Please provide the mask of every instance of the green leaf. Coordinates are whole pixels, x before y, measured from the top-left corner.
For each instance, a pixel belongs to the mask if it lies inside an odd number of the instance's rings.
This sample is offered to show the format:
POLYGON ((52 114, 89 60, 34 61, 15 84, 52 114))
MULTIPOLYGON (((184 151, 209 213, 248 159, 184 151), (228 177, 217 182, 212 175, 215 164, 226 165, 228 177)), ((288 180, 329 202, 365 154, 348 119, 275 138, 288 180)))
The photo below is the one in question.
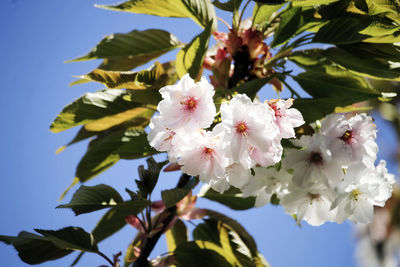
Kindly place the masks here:
MULTIPOLYGON (((71 62, 96 59, 101 58, 116 61, 124 60, 129 62, 129 69, 142 65, 151 60, 156 58, 165 53, 174 49, 182 46, 182 43, 173 35, 165 31, 156 29, 148 29, 150 30, 140 31, 135 30, 125 34, 118 33, 107 36, 94 48, 86 55, 67 62, 71 62)), ((110 67, 106 68, 104 65, 99 67, 101 69, 115 69, 110 67)), ((105 65, 109 65, 111 64, 106 62, 105 65)))
POLYGON ((96 69, 89 73, 85 75, 79 76, 79 78, 104 84, 108 88, 115 89, 115 88, 119 89, 126 88, 124 89, 142 90, 157 87, 157 85, 160 81, 161 76, 165 73, 163 66, 157 61, 150 69, 136 72, 127 72, 107 71, 99 69, 96 69))
POLYGON ((363 16, 352 17, 343 17, 331 19, 327 24, 320 28, 313 38, 313 42, 327 43, 340 45, 358 43, 362 41, 364 42, 377 43, 391 43, 398 42, 400 39, 399 35, 400 27, 393 23, 385 22, 379 18, 363 16))
POLYGON ((232 230, 236 232, 246 245, 250 251, 252 257, 257 257, 258 253, 257 246, 254 240, 249 233, 245 230, 243 226, 235 220, 227 216, 222 214, 215 211, 209 210, 207 208, 207 214, 211 219, 219 221, 225 224, 231 228, 232 230))
MULTIPOLYGON (((345 50, 338 48, 331 48, 322 52, 322 54, 337 64, 341 66, 350 71, 360 75, 366 76, 377 79, 400 80, 400 66, 398 62, 392 62, 395 60, 395 56, 392 60, 386 59, 376 58, 371 54, 367 53, 359 54, 360 53, 354 54, 350 53, 345 50)), ((400 57, 400 54, 396 55, 400 57)))
POLYGON ((380 93, 373 89, 368 82, 364 78, 351 75, 344 71, 342 72, 337 72, 337 75, 330 75, 319 72, 314 72, 310 71, 301 73, 292 78, 297 82, 298 82, 305 91, 315 98, 343 98, 354 99, 353 103, 380 96, 380 93))
POLYGON ((151 203, 145 200, 136 200, 134 201, 130 201, 119 204, 111 209, 105 213, 96 226, 92 231, 92 234, 97 242, 100 242, 112 235, 121 229, 126 225, 125 217, 129 215, 136 215, 151 203))
POLYGON ((295 6, 308 7, 312 6, 327 5, 336 2, 340 1, 338 0, 295 0, 291 1, 292 5, 295 6))
POLYGON ((181 79, 188 72, 192 78, 196 79, 202 67, 203 63, 208 47, 210 37, 211 33, 212 25, 210 22, 205 28, 203 32, 198 35, 188 44, 184 48, 178 52, 176 59, 176 67, 178 75, 181 79))
POLYGON ((255 251, 253 256, 250 250, 237 232, 231 227, 225 223, 212 219, 207 219, 201 224, 197 225, 192 234, 198 246, 204 249, 210 249, 215 251, 225 258, 232 266, 244 266, 249 267, 268 266, 268 264, 264 264, 263 260, 259 253, 255 251))
POLYGON ((113 188, 107 185, 101 184, 94 186, 86 186, 82 185, 74 194, 70 203, 58 206, 57 208, 70 208, 74 211, 75 215, 78 215, 95 211, 101 209, 111 207, 123 202, 123 200, 119 193, 113 188))
MULTIPOLYGON (((126 224, 125 217, 129 215, 136 215, 151 203, 146 200, 142 200, 129 201, 122 203, 120 203, 116 206, 110 209, 104 214, 95 227, 92 231, 92 234, 97 243, 99 243, 117 232, 123 228, 126 224)), ((74 264, 78 264, 77 263, 83 255, 83 251, 74 262, 74 264)))
POLYGON ((212 201, 215 201, 232 209, 237 210, 244 210, 249 209, 254 207, 255 201, 255 197, 243 197, 239 189, 232 187, 228 190, 221 194, 215 191, 205 184, 201 189, 198 196, 208 199, 212 201))
POLYGON ((188 241, 187 229, 185 225, 182 221, 178 219, 174 224, 171 229, 170 229, 165 233, 166 237, 168 251, 169 251, 173 252, 176 248, 179 245, 188 241))
POLYGON ((13 246, 18 251, 18 255, 23 262, 30 264, 40 264, 44 262, 58 259, 70 254, 72 250, 63 249, 57 246, 51 241, 42 236, 37 235, 29 232, 21 231, 17 237, 11 236, 0 236, 0 241, 13 246))
POLYGON ((173 188, 175 189, 164 190, 161 192, 162 200, 167 208, 171 207, 175 205, 181 200, 196 186, 198 182, 198 178, 192 177, 186 184, 183 188, 173 188))
POLYGON ((198 240, 211 242, 219 246, 222 246, 219 236, 219 229, 220 225, 218 225, 218 221, 211 219, 203 219, 204 222, 196 226, 192 233, 193 239, 197 241, 198 240))
POLYGON ((276 47, 283 44, 293 37, 294 35, 300 27, 301 16, 302 12, 302 8, 300 7, 290 7, 287 9, 281 14, 280 19, 279 25, 274 34, 274 38, 271 44, 271 47, 276 47))
POLYGON ((252 99, 256 96, 258 92, 261 88, 275 77, 275 75, 271 75, 271 76, 264 78, 257 78, 247 82, 241 84, 234 89, 234 91, 238 92, 240 94, 245 94, 252 99))
POLYGON ((268 25, 271 20, 272 15, 281 8, 285 4, 279 3, 271 3, 273 4, 265 3, 267 4, 256 3, 254 9, 253 8, 252 21, 253 25, 263 33, 266 29, 268 25))
POLYGON ((102 131, 119 124, 125 121, 135 119, 137 122, 137 126, 143 124, 143 121, 149 120, 154 111, 154 110, 143 106, 143 105, 130 100, 129 95, 125 90, 103 90, 93 93, 87 93, 82 97, 65 107, 50 126, 50 130, 55 133, 57 133, 73 127, 85 124, 85 129, 89 131, 102 131))
POLYGON ((162 163, 158 163, 154 160, 155 159, 151 157, 147 159, 147 163, 148 167, 146 170, 142 164, 138 168, 139 180, 135 180, 139 190, 139 194, 142 198, 146 199, 152 192, 157 183, 161 169, 166 165, 168 161, 160 162, 162 163))
POLYGON ((243 0, 229 0, 224 3, 219 0, 214 0, 212 3, 213 5, 222 10, 230 12, 234 12, 234 11, 238 10, 243 0))
POLYGON ((358 57, 366 57, 367 53, 368 56, 379 60, 387 60, 399 62, 400 60, 400 48, 398 44, 391 44, 361 43, 357 43, 357 44, 338 46, 339 48, 344 50, 358 57))
POLYGON ((212 250, 208 249, 202 249, 194 242, 187 242, 179 245, 176 249, 174 253, 176 257, 177 267, 185 267, 189 266, 194 267, 214 266, 223 267, 233 267, 225 260, 223 256, 212 250))
POLYGON ((59 247, 65 249, 77 250, 96 253, 98 252, 98 248, 97 244, 92 235, 88 233, 80 227, 67 227, 56 231, 50 230, 45 230, 35 229, 35 231, 45 236, 49 240, 59 247))
POLYGON ((87 152, 79 162, 76 172, 76 176, 81 182, 85 182, 113 165, 121 159, 135 159, 144 157, 158 153, 158 152, 151 147, 148 142, 146 133, 142 130, 134 129, 129 129, 127 130, 123 130, 112 132, 106 135, 101 136, 90 142, 87 152))
POLYGON ((215 24, 213 28, 216 30, 216 14, 213 6, 209 0, 204 0, 200 1, 196 0, 165 0, 161 1, 155 0, 130 0, 117 5, 105 6, 107 5, 95 5, 98 7, 111 10, 129 12, 140 14, 144 14, 167 17, 190 18, 204 28, 210 21, 214 21, 215 24))

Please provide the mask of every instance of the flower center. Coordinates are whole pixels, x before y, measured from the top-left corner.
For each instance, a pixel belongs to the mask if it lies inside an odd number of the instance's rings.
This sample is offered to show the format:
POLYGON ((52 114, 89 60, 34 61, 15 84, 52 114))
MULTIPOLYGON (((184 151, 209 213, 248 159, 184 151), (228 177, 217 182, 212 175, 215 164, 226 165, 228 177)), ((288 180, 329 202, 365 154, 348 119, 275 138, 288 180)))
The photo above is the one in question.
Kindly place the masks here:
POLYGON ((245 122, 239 122, 236 126, 236 132, 240 134, 245 135, 247 134, 248 128, 245 122))
POLYGON ((320 153, 316 152, 312 152, 314 153, 311 153, 310 158, 310 162, 314 163, 315 164, 321 164, 323 161, 323 159, 320 153))
POLYGON ((344 141, 344 142, 348 144, 350 143, 353 136, 353 135, 352 131, 349 131, 349 130, 345 132, 340 139, 344 141))
POLYGON ((208 159, 212 158, 214 153, 214 149, 208 147, 204 147, 202 153, 204 157, 208 159))
POLYGON ((356 201, 358 201, 358 197, 363 193, 358 189, 354 189, 350 194, 351 199, 352 199, 356 201))
POLYGON ((185 106, 185 110, 192 111, 194 111, 197 107, 198 102, 197 101, 194 97, 188 97, 185 101, 181 103, 181 104, 185 106))
POLYGON ((269 105, 274 111, 276 117, 281 117, 282 115, 280 111, 280 108, 279 110, 275 103, 269 103, 269 105))
POLYGON ((317 193, 315 194, 309 192, 308 195, 309 199, 312 200, 319 199, 320 198, 320 194, 317 193))

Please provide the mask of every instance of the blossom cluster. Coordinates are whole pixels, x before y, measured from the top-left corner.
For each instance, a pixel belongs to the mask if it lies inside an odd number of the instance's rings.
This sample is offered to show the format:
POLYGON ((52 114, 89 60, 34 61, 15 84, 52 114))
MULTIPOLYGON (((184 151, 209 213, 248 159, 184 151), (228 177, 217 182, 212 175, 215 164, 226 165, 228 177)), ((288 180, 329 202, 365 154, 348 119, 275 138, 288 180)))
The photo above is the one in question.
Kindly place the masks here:
POLYGON ((232 185, 239 188, 247 185, 252 177, 251 169, 257 166, 264 167, 273 165, 280 161, 283 149, 281 143, 281 138, 291 138, 295 137, 294 127, 298 127, 304 123, 301 113, 294 108, 290 108, 292 100, 276 100, 263 103, 252 100, 244 94, 238 94, 229 101, 221 104, 218 117, 213 99, 214 89, 204 77, 198 82, 194 82, 187 73, 176 85, 163 87, 160 91, 163 99, 158 106, 159 114, 152 118, 148 137, 150 144, 159 151, 168 151, 169 161, 178 163, 184 173, 199 177, 201 181, 210 185, 213 189, 222 193, 232 185))
POLYGON ((298 221, 304 220, 313 225, 320 225, 328 221, 340 223, 347 219, 357 222, 366 223, 373 219, 373 206, 382 206, 391 195, 394 176, 387 172, 385 160, 375 166, 378 148, 375 141, 376 129, 371 118, 365 114, 358 114, 348 119, 344 115, 336 114, 328 115, 312 136, 304 135, 296 139, 294 128, 303 125, 304 121, 300 112, 291 107, 293 101, 280 99, 263 102, 253 101, 244 94, 235 95, 230 101, 221 103, 218 114, 213 100, 214 88, 203 77, 199 82, 195 82, 186 74, 176 85, 166 86, 160 90, 163 99, 158 106, 159 114, 152 118, 148 138, 151 145, 158 150, 168 152, 169 160, 178 164, 184 173, 195 176, 221 194, 231 186, 239 188, 245 196, 256 196, 255 207, 262 206, 270 202, 273 197, 278 200, 288 214, 295 215, 298 221), (282 138, 291 138, 292 147, 284 150, 281 144, 282 138))
POLYGON ((286 149, 283 161, 283 167, 278 173, 275 169, 269 170, 260 170, 261 174, 256 173, 255 179, 243 190, 245 194, 257 196, 257 204, 263 204, 267 203, 272 194, 276 194, 285 210, 289 214, 296 215, 298 221, 304 220, 313 225, 320 225, 327 221, 342 223, 347 218, 354 222, 367 223, 373 219, 374 206, 383 206, 392 193, 392 187, 395 177, 387 172, 385 161, 381 160, 377 166, 373 165, 377 155, 378 147, 375 141, 376 135, 376 129, 371 118, 365 114, 358 114, 348 119, 344 115, 336 114, 330 114, 323 120, 320 128, 311 136, 304 135, 299 139, 292 142, 297 148, 286 149))

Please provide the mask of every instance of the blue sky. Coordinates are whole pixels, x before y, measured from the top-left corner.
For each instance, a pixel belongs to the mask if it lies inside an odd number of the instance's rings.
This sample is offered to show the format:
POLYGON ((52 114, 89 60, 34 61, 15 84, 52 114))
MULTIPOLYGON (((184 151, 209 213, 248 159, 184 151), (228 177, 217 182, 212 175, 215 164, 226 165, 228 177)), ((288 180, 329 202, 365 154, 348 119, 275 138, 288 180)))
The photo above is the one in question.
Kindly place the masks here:
MULTIPOLYGON (((71 140, 75 133, 75 129, 54 135, 49 130, 50 123, 65 105, 86 92, 103 88, 97 84, 88 84, 71 87, 66 86, 73 80, 72 75, 85 74, 97 66, 98 61, 64 64, 65 60, 85 54, 105 35, 117 32, 126 32, 136 29, 160 28, 172 32, 183 42, 187 42, 202 29, 188 19, 172 19, 108 11, 95 8, 94 3, 109 4, 114 1, 72 0, 65 1, 43 0, 3 0, 0 12, 1 83, 0 112, 3 118, 0 134, 0 202, 3 210, 0 222, 0 235, 17 235, 20 230, 31 231, 35 228, 56 229, 70 225, 81 226, 89 232, 105 211, 75 217, 70 210, 56 210, 57 200, 63 191, 72 181, 76 167, 88 144, 83 142, 68 148, 59 155, 54 154, 57 148, 71 140)), ((320 227, 311 227, 304 223, 302 228, 297 227, 292 218, 284 213, 282 208, 269 206, 248 211, 234 212, 217 204, 202 200, 198 206, 212 208, 224 212, 241 222, 256 239, 260 251, 272 265, 278 267, 307 266, 342 267, 355 266, 353 224, 346 222, 340 225, 328 223, 320 227)), ((134 180, 137 176, 136 167, 144 161, 123 161, 86 184, 91 185, 105 183, 114 187, 126 198, 125 187, 135 189, 134 180)), ((125 226, 123 231, 100 244, 101 249, 107 256, 125 250, 135 233, 134 229, 125 226)), ((385 158, 393 157, 390 149, 396 141, 386 124, 378 120, 379 131, 381 155, 385 158)), ((12 247, 0 244, 1 266, 29 266, 19 260, 16 252, 12 247)), ((155 196, 161 189, 172 188, 176 182, 178 174, 170 174, 161 177, 155 196)), ((86 255, 78 266, 98 266, 106 263, 98 255, 86 255)), ((69 266, 75 256, 69 256, 55 262, 46 263, 39 266, 69 266)), ((162 240, 154 253, 162 253, 167 250, 162 240)), ((268 87, 264 97, 276 97, 268 87)), ((165 60, 175 57, 176 51, 163 56, 165 60)), ((71 199, 72 191, 65 200, 71 199)), ((225 20, 230 19, 223 13, 225 20)), ((220 25, 221 31, 226 29, 220 25)), ((391 170, 395 171, 392 163, 391 170)))

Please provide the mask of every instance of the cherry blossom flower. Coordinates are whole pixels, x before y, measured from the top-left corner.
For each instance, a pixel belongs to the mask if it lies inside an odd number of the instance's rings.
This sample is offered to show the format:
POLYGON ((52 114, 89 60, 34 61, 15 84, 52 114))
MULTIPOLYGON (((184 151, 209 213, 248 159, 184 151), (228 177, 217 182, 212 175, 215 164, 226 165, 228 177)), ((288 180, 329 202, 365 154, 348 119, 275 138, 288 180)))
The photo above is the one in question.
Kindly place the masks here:
POLYGON ((302 220, 307 221, 310 225, 317 226, 321 225, 327 221, 331 221, 335 219, 336 215, 336 210, 331 210, 330 207, 333 200, 333 196, 331 191, 324 189, 305 189, 297 186, 292 183, 289 187, 289 193, 282 197, 280 203, 288 214, 293 215, 295 214, 298 222, 302 220))
POLYGON ((378 150, 378 147, 375 141, 376 135, 376 128, 372 121, 372 118, 363 113, 364 114, 358 114, 347 120, 343 115, 337 114, 329 114, 322 122, 321 133, 330 138, 330 148, 335 155, 346 165, 360 161, 361 161, 368 166, 373 166, 376 159, 376 155, 378 150))
POLYGON ((213 101, 214 89, 212 85, 211 86, 203 76, 199 82, 194 82, 194 80, 190 78, 189 74, 185 74, 182 78, 176 85, 166 86, 160 89, 163 100, 159 103, 157 108, 164 121, 165 126, 175 132, 181 129, 188 131, 192 131, 209 127, 213 121, 216 114, 216 109, 213 101))
POLYGON ((373 205, 383 207, 387 199, 389 199, 392 193, 392 185, 394 181, 393 175, 387 173, 384 160, 380 163, 376 168, 368 168, 362 163, 355 164, 349 167, 342 183, 338 185, 338 189, 339 195, 332 204, 332 209, 338 207, 338 214, 337 221, 341 222, 348 218, 349 219, 355 222, 368 223, 373 219, 374 210, 373 205))
POLYGON ((181 157, 177 162, 182 165, 181 170, 185 173, 195 176, 199 175, 201 181, 205 183, 210 183, 211 180, 216 180, 221 179, 225 172, 225 168, 229 165, 229 158, 226 157, 221 138, 216 132, 207 132, 203 131, 196 139, 192 139, 190 145, 182 149, 181 157))
POLYGON ((280 136, 283 138, 295 138, 295 133, 294 128, 302 125, 305 123, 301 114, 297 109, 290 108, 293 103, 293 99, 284 100, 280 99, 276 99, 265 102, 270 106, 274 112, 275 117, 275 121, 280 131, 280 136))
POLYGON ((333 156, 331 152, 327 147, 327 139, 324 135, 318 134, 314 134, 312 137, 308 136, 302 136, 297 144, 304 148, 300 150, 294 149, 288 149, 286 157, 283 162, 286 169, 293 169, 293 183, 304 188, 312 187, 317 187, 323 184, 328 187, 336 185, 343 176, 343 171, 341 166, 333 156))
POLYGON ((225 131, 224 142, 230 146, 226 146, 234 162, 240 162, 245 168, 250 168, 256 165, 257 161, 252 158, 251 154, 254 149, 256 149, 261 153, 269 153, 269 151, 274 142, 278 142, 276 138, 279 134, 279 130, 273 120, 273 113, 261 103, 253 103, 245 94, 238 94, 228 103, 222 103, 220 110, 221 112, 222 125, 225 131))

